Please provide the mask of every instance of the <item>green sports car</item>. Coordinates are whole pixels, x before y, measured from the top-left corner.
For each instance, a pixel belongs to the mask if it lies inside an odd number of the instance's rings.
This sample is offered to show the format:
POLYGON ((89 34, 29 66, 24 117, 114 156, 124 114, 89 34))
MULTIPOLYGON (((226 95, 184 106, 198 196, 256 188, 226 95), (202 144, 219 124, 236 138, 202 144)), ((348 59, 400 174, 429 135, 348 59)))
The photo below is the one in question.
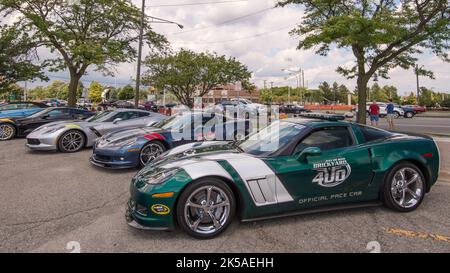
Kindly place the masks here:
POLYGON ((203 239, 215 237, 225 230, 235 215, 242 221, 251 221, 290 215, 357 207, 384 205, 398 212, 410 212, 419 207, 425 195, 437 181, 440 161, 438 148, 432 138, 393 133, 341 120, 339 116, 311 116, 305 118, 276 121, 269 126, 242 142, 204 142, 180 146, 162 155, 152 164, 140 171, 133 179, 131 185, 131 197, 127 205, 126 218, 129 225, 139 229, 161 230, 174 229, 177 224, 191 236, 203 239))

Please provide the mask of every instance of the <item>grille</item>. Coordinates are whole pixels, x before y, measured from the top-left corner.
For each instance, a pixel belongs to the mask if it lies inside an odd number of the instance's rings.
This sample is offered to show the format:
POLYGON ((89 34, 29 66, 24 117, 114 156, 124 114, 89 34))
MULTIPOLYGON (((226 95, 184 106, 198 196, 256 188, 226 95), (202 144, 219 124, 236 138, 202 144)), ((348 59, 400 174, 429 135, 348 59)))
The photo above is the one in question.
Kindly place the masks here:
POLYGON ((107 162, 111 161, 111 157, 110 156, 96 155, 95 154, 95 159, 99 161, 106 162, 107 162))
POLYGON ((30 145, 40 145, 40 141, 37 139, 27 139, 27 143, 30 145))

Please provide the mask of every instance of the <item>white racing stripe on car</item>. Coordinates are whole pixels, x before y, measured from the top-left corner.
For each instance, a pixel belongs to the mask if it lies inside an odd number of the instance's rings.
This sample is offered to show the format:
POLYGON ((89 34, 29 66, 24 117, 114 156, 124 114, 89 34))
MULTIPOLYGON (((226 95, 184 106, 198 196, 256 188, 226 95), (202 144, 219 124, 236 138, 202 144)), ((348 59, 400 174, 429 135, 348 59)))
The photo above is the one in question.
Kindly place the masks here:
POLYGON ((266 164, 263 160, 244 154, 229 153, 225 154, 205 156, 202 159, 215 160, 226 160, 238 173, 242 179, 254 201, 255 205, 260 206, 270 205, 285 202, 293 201, 293 199, 276 175, 266 164))
POLYGON ((232 181, 233 181, 231 175, 227 172, 225 170, 220 164, 214 161, 199 161, 201 162, 197 162, 189 164, 188 164, 182 167, 189 175, 193 180, 208 176, 217 176, 226 178, 232 181))

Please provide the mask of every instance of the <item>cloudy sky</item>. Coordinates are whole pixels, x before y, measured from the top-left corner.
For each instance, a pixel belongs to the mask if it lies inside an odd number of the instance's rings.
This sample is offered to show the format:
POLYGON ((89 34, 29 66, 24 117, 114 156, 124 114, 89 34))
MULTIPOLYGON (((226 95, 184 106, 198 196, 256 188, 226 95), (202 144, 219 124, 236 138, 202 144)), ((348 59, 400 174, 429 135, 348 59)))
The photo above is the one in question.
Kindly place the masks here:
MULTIPOLYGON (((306 79, 310 88, 316 88, 322 81, 345 83, 352 89, 355 85, 355 80, 347 80, 335 72, 338 65, 353 64, 353 56, 349 50, 341 49, 333 49, 327 57, 318 56, 312 51, 302 51, 296 50, 298 41, 288 33, 294 26, 300 22, 303 14, 302 9, 297 6, 291 6, 283 8, 273 8, 276 0, 147 0, 146 14, 178 22, 184 26, 183 31, 175 25, 165 24, 154 24, 154 30, 166 36, 174 49, 186 48, 196 51, 211 51, 236 57, 254 72, 253 81, 262 88, 264 80, 274 82, 274 86, 287 85, 296 85, 295 79, 287 80, 282 68, 304 69, 306 79), (197 4, 206 2, 217 2, 214 4, 197 4)), ((419 63, 435 72, 436 80, 422 79, 421 85, 440 91, 450 92, 450 64, 446 64, 436 57, 427 54, 420 56, 419 63)), ((128 83, 135 77, 136 69, 135 64, 122 64, 117 66, 117 74, 115 78, 105 77, 98 73, 91 71, 83 80, 85 84, 89 84, 91 80, 97 80, 105 84, 121 86, 128 83)), ((391 71, 389 80, 380 80, 380 84, 391 84, 397 86, 402 95, 415 90, 415 76, 413 71, 406 71, 399 68, 391 71)), ((63 79, 68 78, 68 73, 51 73, 51 79, 63 79)), ((141 6, 141 0, 132 0, 136 5, 141 6)))

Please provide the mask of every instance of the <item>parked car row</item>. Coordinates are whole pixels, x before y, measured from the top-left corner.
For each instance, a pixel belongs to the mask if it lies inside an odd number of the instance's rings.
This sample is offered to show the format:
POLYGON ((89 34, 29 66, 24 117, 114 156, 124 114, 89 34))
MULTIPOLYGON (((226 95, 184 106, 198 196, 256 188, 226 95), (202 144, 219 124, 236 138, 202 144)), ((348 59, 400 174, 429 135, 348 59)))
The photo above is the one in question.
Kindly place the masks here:
POLYGON ((440 162, 439 150, 432 138, 394 133, 346 121, 344 116, 319 114, 301 114, 301 117, 274 121, 269 126, 253 132, 252 122, 245 118, 227 116, 217 112, 205 111, 181 112, 170 117, 153 112, 135 109, 119 109, 102 111, 95 114, 75 108, 61 107, 51 107, 24 119, 8 118, 0 120, 0 140, 8 140, 15 136, 26 136, 26 146, 32 150, 54 150, 66 153, 75 153, 86 147, 93 147, 89 161, 95 166, 103 168, 142 168, 132 179, 130 187, 130 197, 126 205, 125 219, 131 227, 147 230, 171 230, 178 226, 191 236, 201 239, 213 238, 225 231, 236 215, 243 221, 253 221, 290 215, 357 207, 373 206, 382 204, 398 212, 409 212, 417 209, 438 178, 440 162))
MULTIPOLYGON (((395 117, 398 118, 403 117, 408 118, 412 118, 418 114, 426 112, 426 108, 421 106, 413 105, 403 105, 403 106, 396 104, 394 104, 394 109, 395 117)), ((381 102, 377 102, 377 104, 380 108, 380 116, 383 117, 387 115, 387 112, 386 108, 388 103, 381 102)), ((369 116, 369 111, 370 105, 373 103, 367 103, 366 106, 366 110, 369 116)), ((358 110, 356 107, 355 111, 357 112, 358 110)))

